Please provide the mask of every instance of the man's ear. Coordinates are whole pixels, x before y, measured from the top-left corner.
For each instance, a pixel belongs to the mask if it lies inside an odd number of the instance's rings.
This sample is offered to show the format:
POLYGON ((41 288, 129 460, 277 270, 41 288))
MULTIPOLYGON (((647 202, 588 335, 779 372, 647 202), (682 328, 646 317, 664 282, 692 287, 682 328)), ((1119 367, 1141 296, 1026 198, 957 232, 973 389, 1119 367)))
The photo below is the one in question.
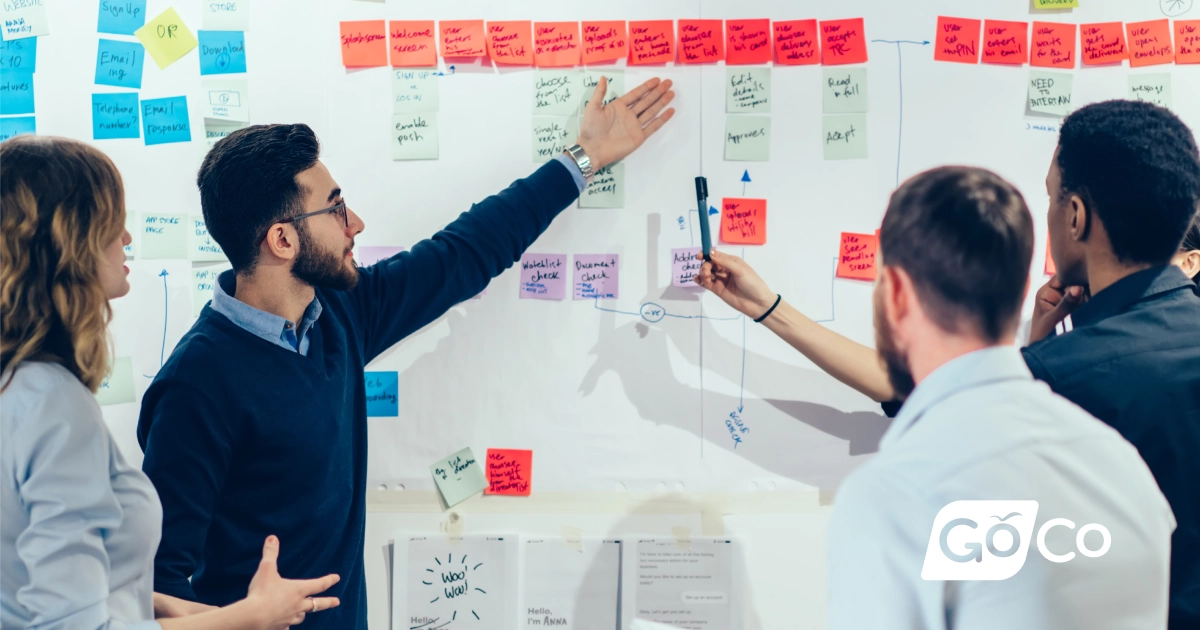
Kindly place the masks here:
POLYGON ((1068 210, 1069 214, 1069 222, 1067 235, 1071 240, 1085 242, 1090 235, 1090 231, 1092 215, 1091 210, 1080 196, 1076 194, 1070 195, 1068 210))
POLYGON ((267 236, 261 246, 266 250, 262 253, 280 260, 293 260, 298 254, 298 236, 294 228, 285 224, 274 224, 268 229, 267 236))
POLYGON ((1200 273, 1200 250, 1191 250, 1189 251, 1180 253, 1175 259, 1175 263, 1179 266, 1188 277, 1194 280, 1200 273))
POLYGON ((885 317, 893 330, 911 314, 912 305, 911 286, 911 278, 901 269, 884 265, 881 270, 880 288, 885 317))

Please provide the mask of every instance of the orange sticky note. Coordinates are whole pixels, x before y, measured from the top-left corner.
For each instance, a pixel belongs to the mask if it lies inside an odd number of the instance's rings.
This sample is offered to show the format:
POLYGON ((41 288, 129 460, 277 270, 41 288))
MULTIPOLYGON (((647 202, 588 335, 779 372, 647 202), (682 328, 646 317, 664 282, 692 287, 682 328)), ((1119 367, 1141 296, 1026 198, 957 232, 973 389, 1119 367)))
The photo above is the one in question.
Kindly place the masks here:
POLYGON ((1049 238, 1047 239, 1044 268, 1044 274, 1048 276, 1052 276, 1056 274, 1056 267, 1052 257, 1049 238))
POLYGON ((487 23, 487 47, 489 56, 493 62, 498 64, 519 65, 529 65, 533 64, 532 27, 530 21, 499 21, 487 23))
POLYGON ((842 278, 865 280, 874 280, 876 276, 876 258, 878 247, 878 236, 874 234, 866 234, 848 233, 842 232, 838 255, 838 262, 836 276, 842 278))
POLYGON ((769 63, 771 59, 771 32, 769 19, 748 19, 744 20, 725 20, 726 65, 740 65, 769 63))
POLYGON ((1028 61, 1028 23, 1015 21, 987 20, 983 24, 984 42, 982 57, 984 63, 1011 65, 1022 65, 1028 61))
POLYGON ((934 42, 934 60, 942 61, 974 64, 978 63, 978 45, 980 34, 981 20, 939 16, 937 24, 937 31, 934 42))
POLYGON ((1050 22, 1040 22, 1034 21, 1033 29, 1030 64, 1036 67, 1067 68, 1074 68, 1076 64, 1076 25, 1050 22))
POLYGON ((1176 50, 1176 64, 1191 64, 1200 63, 1200 20, 1184 20, 1174 22, 1174 30, 1176 50))
POLYGON ((344 67, 363 67, 386 66, 388 61, 387 28, 384 20, 372 21, 346 21, 340 22, 340 34, 342 59, 344 67))
POLYGON ((822 65, 835 65, 863 63, 868 61, 867 48, 867 42, 864 29, 864 20, 859 18, 820 22, 820 30, 822 54, 822 65))
POLYGON ((687 20, 681 19, 678 23, 679 61, 684 64, 713 63, 724 59, 724 40, 723 25, 721 20, 687 20))
POLYGON ((484 20, 452 20, 450 21, 441 21, 439 24, 441 56, 445 58, 474 57, 481 57, 486 55, 484 20))
POLYGON ((626 32, 626 21, 584 21, 582 25, 582 63, 587 64, 618 60, 626 57, 627 53, 626 32))
POLYGON ((1124 36, 1123 24, 1119 22, 1083 24, 1079 27, 1082 46, 1081 58, 1084 65, 1097 65, 1119 63, 1128 57, 1124 36))
POLYGON ((810 65, 820 63, 819 47, 817 40, 817 23, 816 19, 777 22, 773 24, 775 59, 776 63, 783 65, 810 65))
POLYGON ((567 67, 579 65, 581 57, 579 22, 536 22, 534 26, 534 52, 535 64, 540 67, 567 67))
POLYGON ((737 198, 723 198, 722 203, 720 238, 722 242, 730 244, 738 244, 761 245, 766 243, 767 199, 737 198))
POLYGON ((629 50, 629 64, 634 65, 640 65, 666 63, 674 61, 675 56, 674 51, 675 40, 674 35, 674 25, 672 20, 652 20, 648 21, 629 21, 629 28, 630 45, 629 50))
POLYGON ((1137 67, 1170 63, 1175 59, 1171 36, 1171 30, 1168 18, 1163 19, 1127 24, 1126 28, 1127 42, 1131 67, 1137 67))
POLYGON ((390 21, 389 26, 389 42, 391 66, 396 67, 407 67, 436 66, 436 57, 435 26, 433 20, 427 21, 390 21))
POLYGON ((485 469, 488 485, 485 494, 521 496, 529 496, 531 491, 532 463, 533 454, 531 450, 495 449, 488 449, 485 469))

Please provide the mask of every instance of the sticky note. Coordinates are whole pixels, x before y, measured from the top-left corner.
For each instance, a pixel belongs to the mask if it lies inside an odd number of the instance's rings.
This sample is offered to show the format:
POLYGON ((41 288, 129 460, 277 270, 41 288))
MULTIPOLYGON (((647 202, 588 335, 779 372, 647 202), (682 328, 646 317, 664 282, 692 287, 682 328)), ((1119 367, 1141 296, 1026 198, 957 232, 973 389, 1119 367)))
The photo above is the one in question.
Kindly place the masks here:
POLYGON ((722 205, 720 231, 720 239, 722 243, 735 244, 761 245, 766 243, 767 217, 767 199, 735 198, 723 198, 722 205))
MULTIPOLYGON (((672 286, 686 288, 698 288, 694 281, 695 275, 699 272, 703 262, 696 257, 703 249, 699 247, 671 249, 672 286)), ((705 217, 699 220, 709 220, 705 217)))
POLYGON ((766 19, 725 20, 725 39, 726 65, 762 64, 771 62, 772 50, 770 20, 766 19))
POLYGON ((1030 64, 1035 67, 1068 68, 1074 68, 1076 64, 1076 25, 1050 22, 1034 22, 1032 38, 1030 64))
POLYGON ((533 46, 532 27, 530 21, 488 21, 487 26, 487 45, 488 55, 494 63, 512 65, 531 65, 533 61, 533 46))
POLYGON ((207 148, 212 148, 217 142, 226 137, 235 131, 247 127, 249 123, 240 122, 214 121, 206 119, 204 123, 205 133, 205 140, 207 148))
POLYGON ((865 114, 843 114, 822 116, 823 156, 825 160, 864 159, 868 158, 867 133, 867 119, 865 114))
POLYGON ((439 146, 437 122, 437 114, 432 112, 409 114, 393 114, 391 134, 392 160, 416 160, 439 159, 439 146))
POLYGON ((247 31, 249 24, 249 0, 207 0, 201 3, 203 29, 215 31, 247 31))
POLYGON ((1170 22, 1167 18, 1157 20, 1126 24, 1126 32, 1129 51, 1129 58, 1131 67, 1137 67, 1171 63, 1175 56, 1172 43, 1170 22))
POLYGON ((434 20, 417 20, 415 21, 389 21, 390 47, 390 64, 394 67, 422 67, 437 66, 437 50, 434 20))
POLYGON ((809 20, 794 20, 777 22, 773 23, 773 31, 775 55, 775 62, 782 65, 812 65, 820 63, 819 46, 817 40, 817 22, 814 18, 809 20))
POLYGON ((534 116, 544 115, 565 116, 577 113, 577 108, 583 92, 579 85, 580 73, 575 70, 544 70, 538 69, 533 74, 533 101, 532 112, 534 116))
POLYGON ((398 417, 398 373, 394 371, 379 371, 377 372, 365 372, 365 391, 368 417, 398 417))
POLYGON ((404 251, 406 247, 400 246, 360 246, 358 251, 357 262, 360 267, 367 267, 392 257, 404 251))
POLYGON ((713 63, 724 59, 724 41, 723 24, 721 20, 681 19, 678 24, 679 61, 684 64, 713 63))
POLYGON ((597 171, 592 183, 588 185, 580 196, 579 203, 580 208, 624 208, 625 194, 625 166, 623 162, 618 162, 603 167, 597 171))
POLYGON ((1156 73, 1154 74, 1137 74, 1128 76, 1128 98, 1132 100, 1148 102, 1167 108, 1172 108, 1171 73, 1156 73))
POLYGON ((388 50, 387 29, 383 20, 369 20, 365 21, 340 21, 340 36, 342 61, 343 67, 375 67, 388 65, 388 50))
POLYGON ((17 117, 8 117, 0 118, 0 142, 1 142, 17 135, 28 134, 36 135, 36 120, 34 116, 21 116, 17 117))
POLYGON ((580 88, 578 91, 580 95, 579 108, 587 107, 602 76, 607 79, 606 89, 602 104, 606 105, 619 98, 625 94, 625 80, 624 70, 617 68, 609 68, 604 71, 597 69, 587 69, 579 73, 580 88))
POLYGON ((533 450, 494 449, 487 449, 487 455, 486 474, 488 483, 487 494, 522 496, 529 496, 531 491, 532 464, 533 450))
POLYGON ((1039 10, 1052 9, 1060 9, 1079 8, 1079 0, 1033 0, 1035 9, 1039 10))
POLYGON ((1022 65, 1028 61, 1029 54, 1028 45, 1028 26, 1027 22, 995 20, 985 20, 983 27, 984 39, 982 58, 984 63, 1008 65, 1022 65))
POLYGON ((579 27, 579 22, 534 22, 534 60, 536 65, 540 67, 566 67, 575 66, 580 63, 581 54, 579 27))
POLYGON ((622 59, 627 56, 627 33, 625 21, 585 21, 581 23, 582 31, 582 63, 589 64, 622 59))
POLYGON ((436 72, 432 70, 393 70, 392 90, 393 98, 393 114, 432 112, 438 111, 439 105, 438 77, 436 72))
POLYGON ((978 63, 978 45, 981 29, 981 20, 973 19, 938 16, 937 29, 934 42, 934 60, 942 61, 974 64, 978 63))
POLYGON ((140 89, 142 81, 143 65, 145 52, 141 43, 100 39, 98 43, 95 76, 95 84, 140 89))
POLYGON ((228 265, 209 265, 192 268, 192 293, 193 317, 198 317, 205 307, 212 299, 220 274, 232 268, 228 265))
POLYGON ((249 122, 249 104, 248 81, 244 79, 208 79, 201 81, 201 108, 204 117, 208 119, 244 122, 249 122))
POLYGON ((132 35, 144 25, 146 16, 146 0, 100 0, 99 5, 97 31, 101 33, 132 35))
POLYGON ((0 7, 0 17, 3 21, 3 40, 13 40, 34 37, 49 34, 49 26, 46 11, 45 0, 5 0, 0 7))
POLYGON ((578 124, 577 118, 573 116, 541 116, 533 118, 532 124, 532 155, 534 163, 543 163, 552 159, 571 145, 572 141, 577 134, 578 124))
POLYGON ((448 58, 467 57, 480 57, 485 56, 486 52, 484 26, 483 20, 452 20, 439 22, 441 50, 441 55, 448 58))
POLYGON ((198 32, 200 55, 200 74, 205 75, 239 73, 247 72, 247 65, 244 36, 244 31, 206 31, 202 30, 198 32))
POLYGON ((30 114, 35 113, 34 84, 34 71, 30 69, 6 69, 0 69, 0 114, 30 114))
POLYGON ((1056 266, 1052 256, 1050 242, 1047 235, 1045 256, 1044 259, 1044 275, 1048 276, 1052 276, 1056 274, 1056 266))
POLYGON ((855 67, 853 68, 823 68, 822 78, 823 112, 827 114, 854 113, 867 113, 867 67, 855 67))
POLYGON ((727 117, 724 159, 728 161, 769 161, 770 139, 771 118, 766 116, 728 115, 727 117))
POLYGON ((860 18, 819 22, 822 56, 822 65, 834 65, 864 63, 868 61, 867 44, 864 27, 864 20, 860 18))
POLYGON ((144 141, 146 145, 180 142, 189 142, 191 139, 186 96, 173 97, 147 100, 141 102, 144 141))
POLYGON ((198 42, 174 8, 168 8, 136 31, 135 35, 142 43, 148 53, 160 69, 164 69, 195 48, 198 42))
POLYGON ((167 213, 141 214, 141 246, 140 257, 145 260, 158 259, 188 259, 188 218, 186 214, 167 213))
POLYGON ((190 260, 197 262, 222 262, 228 260, 220 246, 211 236, 208 231, 202 215, 189 215, 188 234, 190 260))
POLYGON ((436 462, 430 466, 430 470, 447 507, 452 507, 488 488, 483 466, 476 459, 470 448, 464 448, 456 453, 436 462))
POLYGON ((527 253, 522 255, 520 265, 519 298, 524 299, 561 300, 565 298, 566 280, 566 256, 561 254, 540 254, 527 253))
POLYGON ((37 38, 26 38, 0 42, 0 69, 7 69, 36 71, 36 62, 37 38))
POLYGON ((876 234, 859 234, 842 232, 839 248, 836 276, 842 278, 865 280, 874 280, 876 276, 876 257, 878 246, 878 238, 876 234))
POLYGON ((132 361, 131 357, 115 357, 109 373, 103 380, 95 395, 99 405, 104 406, 136 402, 132 361))
POLYGON ((1069 73, 1031 70, 1028 89, 1029 111, 1065 117, 1072 111, 1071 103, 1073 84, 1073 75, 1069 73))
POLYGON ((674 61, 675 57, 674 48, 675 44, 674 25, 672 20, 650 20, 648 21, 632 21, 628 22, 630 43, 628 64, 636 65, 660 64, 674 61))
POLYGON ((1080 25, 1080 34, 1082 51, 1081 56, 1084 65, 1097 65, 1119 63, 1128 56, 1124 36, 1123 24, 1119 22, 1084 24, 1080 25))
POLYGON ((726 112, 731 114, 736 113, 770 113, 771 71, 767 66, 760 68, 728 68, 726 74, 726 112))
POLYGON ((573 262, 573 275, 574 299, 615 299, 619 297, 619 254, 575 254, 573 262))
POLYGON ((92 115, 93 139, 140 138, 139 113, 140 109, 138 93, 114 93, 110 94, 92 94, 92 115))
POLYGON ((1176 64, 1193 64, 1200 63, 1200 20, 1176 20, 1174 24, 1174 29, 1176 49, 1176 64))

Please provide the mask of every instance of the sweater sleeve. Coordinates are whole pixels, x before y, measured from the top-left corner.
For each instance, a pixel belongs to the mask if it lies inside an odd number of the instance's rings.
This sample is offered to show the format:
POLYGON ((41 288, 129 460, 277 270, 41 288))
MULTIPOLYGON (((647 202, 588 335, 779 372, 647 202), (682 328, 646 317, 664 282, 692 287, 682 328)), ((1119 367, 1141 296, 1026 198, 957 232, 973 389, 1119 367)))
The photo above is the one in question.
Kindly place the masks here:
POLYGON ((443 314, 451 307, 480 293, 492 279, 513 265, 527 248, 545 231, 553 219, 578 198, 579 190, 570 171, 559 160, 551 160, 528 177, 515 182, 506 189, 478 203, 441 231, 404 252, 361 270, 359 282, 351 294, 357 307, 363 337, 365 358, 369 361, 405 337, 443 314))

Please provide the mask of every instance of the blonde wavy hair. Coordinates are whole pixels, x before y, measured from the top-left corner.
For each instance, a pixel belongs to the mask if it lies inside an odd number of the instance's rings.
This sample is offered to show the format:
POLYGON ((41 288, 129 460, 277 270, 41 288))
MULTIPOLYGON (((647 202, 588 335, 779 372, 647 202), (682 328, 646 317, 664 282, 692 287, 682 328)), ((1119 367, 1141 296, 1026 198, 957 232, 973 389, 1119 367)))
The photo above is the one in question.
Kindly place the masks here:
POLYGON ((1 391, 24 361, 56 362, 64 366, 94 393, 109 371, 110 342, 107 329, 112 313, 98 273, 106 250, 123 233, 125 222, 124 191, 120 174, 108 156, 87 144, 65 138, 22 135, 0 143, 0 313, 4 319, 0 328, 0 372, 9 373, 1 391))

